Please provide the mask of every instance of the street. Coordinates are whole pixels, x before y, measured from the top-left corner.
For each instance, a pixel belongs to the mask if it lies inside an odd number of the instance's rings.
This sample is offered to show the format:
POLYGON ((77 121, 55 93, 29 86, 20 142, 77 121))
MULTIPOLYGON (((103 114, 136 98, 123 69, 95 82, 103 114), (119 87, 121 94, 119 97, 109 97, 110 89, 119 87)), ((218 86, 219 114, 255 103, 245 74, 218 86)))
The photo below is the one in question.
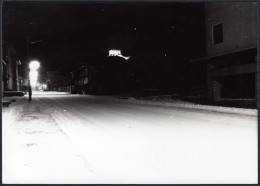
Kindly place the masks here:
POLYGON ((74 95, 64 93, 52 92, 34 92, 30 103, 28 99, 28 95, 17 99, 8 107, 3 109, 2 113, 3 175, 3 183, 113 183, 152 184, 165 183, 170 184, 187 183, 257 183, 258 177, 257 156, 257 109, 245 109, 225 108, 210 106, 205 107, 179 101, 163 102, 156 102, 152 100, 137 100, 133 98, 124 98, 108 96, 74 95))

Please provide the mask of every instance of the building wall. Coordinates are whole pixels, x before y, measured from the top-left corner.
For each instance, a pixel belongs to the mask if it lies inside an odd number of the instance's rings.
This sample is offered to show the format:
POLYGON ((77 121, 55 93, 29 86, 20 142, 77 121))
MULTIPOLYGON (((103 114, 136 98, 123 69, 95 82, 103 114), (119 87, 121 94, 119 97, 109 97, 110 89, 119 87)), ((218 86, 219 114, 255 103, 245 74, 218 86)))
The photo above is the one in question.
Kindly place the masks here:
POLYGON ((257 43, 257 3, 253 2, 210 2, 205 4, 206 32, 206 37, 207 57, 219 55, 226 53, 237 51, 247 48, 256 47, 257 43), (213 34, 212 27, 213 25, 220 24, 218 23, 223 23, 223 43, 213 44, 212 41, 213 34))
POLYGON ((205 4, 206 45, 207 77, 207 93, 208 103, 211 104, 250 107, 256 107, 257 91, 257 66, 256 62, 257 54, 257 3, 253 2, 210 2, 205 4), (218 43, 214 44, 213 40, 214 36, 213 27, 221 23, 222 25, 223 40, 218 43))
POLYGON ((48 87, 47 88, 48 90, 52 90, 56 89, 55 90, 60 87, 66 87, 70 85, 70 81, 69 77, 64 74, 60 73, 62 72, 54 71, 50 71, 46 72, 46 82, 48 87))
POLYGON ((16 73, 17 69, 16 71, 17 66, 16 65, 16 60, 12 57, 14 56, 16 52, 13 46, 13 45, 8 42, 4 42, 3 51, 3 59, 6 63, 5 74, 7 79, 3 80, 6 81, 3 83, 7 86, 4 87, 6 91, 12 91, 17 90, 17 82, 16 80, 17 76, 16 76, 18 72, 16 73))

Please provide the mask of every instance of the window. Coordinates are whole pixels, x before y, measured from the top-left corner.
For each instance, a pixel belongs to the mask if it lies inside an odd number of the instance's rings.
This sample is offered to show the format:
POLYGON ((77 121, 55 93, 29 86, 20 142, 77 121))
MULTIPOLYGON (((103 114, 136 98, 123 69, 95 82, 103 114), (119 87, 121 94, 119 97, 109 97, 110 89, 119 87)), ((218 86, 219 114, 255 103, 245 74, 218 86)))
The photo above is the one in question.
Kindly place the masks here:
POLYGON ((212 30, 213 34, 213 42, 212 40, 213 44, 215 44, 222 43, 223 41, 223 25, 221 22, 220 24, 214 25, 212 30))

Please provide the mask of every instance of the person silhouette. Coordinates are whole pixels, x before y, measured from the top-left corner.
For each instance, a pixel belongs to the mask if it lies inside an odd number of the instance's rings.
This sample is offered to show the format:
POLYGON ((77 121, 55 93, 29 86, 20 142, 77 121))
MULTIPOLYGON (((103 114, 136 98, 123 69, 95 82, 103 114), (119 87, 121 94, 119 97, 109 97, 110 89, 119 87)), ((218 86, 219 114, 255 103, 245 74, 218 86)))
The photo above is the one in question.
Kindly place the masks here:
POLYGON ((29 96, 29 101, 33 100, 32 99, 32 88, 30 83, 30 79, 29 82, 28 90, 29 96))

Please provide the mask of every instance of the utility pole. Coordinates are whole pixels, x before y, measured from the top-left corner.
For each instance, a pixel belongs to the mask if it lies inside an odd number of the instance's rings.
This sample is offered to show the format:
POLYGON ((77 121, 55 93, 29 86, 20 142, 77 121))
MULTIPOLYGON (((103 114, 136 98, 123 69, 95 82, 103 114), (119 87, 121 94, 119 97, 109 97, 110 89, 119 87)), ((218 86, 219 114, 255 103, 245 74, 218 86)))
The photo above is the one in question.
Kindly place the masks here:
POLYGON ((28 35, 26 39, 27 47, 27 60, 29 64, 30 58, 30 38, 28 35))

